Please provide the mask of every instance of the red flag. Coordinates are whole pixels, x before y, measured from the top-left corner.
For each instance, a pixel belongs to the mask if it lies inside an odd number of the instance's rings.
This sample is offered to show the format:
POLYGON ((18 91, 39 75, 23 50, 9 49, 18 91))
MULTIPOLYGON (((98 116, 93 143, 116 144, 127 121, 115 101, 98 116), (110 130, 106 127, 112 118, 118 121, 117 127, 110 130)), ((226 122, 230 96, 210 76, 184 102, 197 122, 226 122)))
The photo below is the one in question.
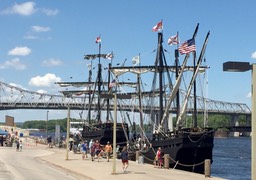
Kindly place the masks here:
POLYGON ((101 41, 101 37, 99 36, 97 37, 95 42, 98 43, 102 42, 101 41))
POLYGON ((179 44, 178 34, 174 36, 171 36, 168 40, 168 45, 175 45, 179 44))
POLYGON ((152 29, 152 31, 156 32, 163 29, 162 20, 156 24, 152 29))

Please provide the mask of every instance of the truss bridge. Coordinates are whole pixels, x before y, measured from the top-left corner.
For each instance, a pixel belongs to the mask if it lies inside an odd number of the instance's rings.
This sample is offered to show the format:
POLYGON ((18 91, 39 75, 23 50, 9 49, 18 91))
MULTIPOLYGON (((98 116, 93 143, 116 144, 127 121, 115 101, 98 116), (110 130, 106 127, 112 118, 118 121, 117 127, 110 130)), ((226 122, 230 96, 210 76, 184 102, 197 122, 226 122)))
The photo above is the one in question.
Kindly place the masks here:
MULTIPOLYGON (((8 84, 0 81, 0 110, 25 109, 55 109, 57 110, 66 109, 69 107, 74 110, 85 110, 89 108, 88 98, 80 96, 72 97, 68 97, 61 95, 45 94, 27 90, 14 86, 8 84)), ((208 114, 214 114, 237 115, 243 115, 250 116, 251 112, 250 108, 246 104, 240 103, 235 103, 219 101, 208 99, 198 96, 197 99, 198 112, 204 112, 206 108, 208 114)), ((138 111, 138 109, 130 107, 135 105, 132 105, 130 100, 125 100, 122 106, 122 110, 131 111, 131 109, 136 109, 133 111, 138 111)), ((91 109, 97 109, 97 103, 95 102, 91 104, 91 109)), ((110 104, 110 109, 113 110, 114 108, 114 104, 112 100, 110 104)), ((192 105, 189 105, 188 112, 194 111, 192 105)), ((146 114, 148 110, 149 111, 147 106, 143 106, 143 110, 146 114)), ((176 108, 172 108, 169 110, 172 114, 176 112, 176 108)), ((155 106, 155 111, 159 107, 155 106)), ((193 104, 192 102, 188 104, 193 104)), ((120 110, 120 107, 117 108, 120 110)), ((181 93, 181 95, 185 93, 181 93)), ((192 101, 192 97, 190 101, 192 101)))

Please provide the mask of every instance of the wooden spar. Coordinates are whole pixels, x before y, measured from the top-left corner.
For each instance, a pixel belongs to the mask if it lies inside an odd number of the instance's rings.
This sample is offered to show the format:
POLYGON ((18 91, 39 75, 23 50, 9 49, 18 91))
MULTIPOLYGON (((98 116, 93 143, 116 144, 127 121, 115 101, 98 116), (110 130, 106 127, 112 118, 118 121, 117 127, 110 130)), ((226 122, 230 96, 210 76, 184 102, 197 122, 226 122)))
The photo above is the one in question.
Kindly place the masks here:
POLYGON ((187 107, 188 99, 190 95, 192 88, 193 85, 196 77, 198 73, 200 65, 202 61, 205 51, 207 45, 208 39, 210 32, 208 32, 204 43, 199 57, 196 65, 196 69, 194 74, 193 75, 191 79, 187 93, 184 99, 185 99, 183 106, 181 110, 181 112, 178 118, 177 117, 177 121, 176 125, 178 129, 181 123, 182 118, 184 115, 187 107))

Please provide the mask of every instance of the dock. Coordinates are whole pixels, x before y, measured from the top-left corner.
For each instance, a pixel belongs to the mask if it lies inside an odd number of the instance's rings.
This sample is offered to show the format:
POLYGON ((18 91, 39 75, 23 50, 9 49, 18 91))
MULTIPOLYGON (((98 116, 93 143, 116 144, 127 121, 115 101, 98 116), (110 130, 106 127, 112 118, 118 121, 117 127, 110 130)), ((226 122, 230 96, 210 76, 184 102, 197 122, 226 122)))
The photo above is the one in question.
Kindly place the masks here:
POLYGON ((60 149, 56 147, 50 148, 46 145, 38 144, 36 147, 34 143, 30 145, 30 148, 42 148, 52 152, 50 155, 39 157, 44 161, 51 164, 63 169, 73 174, 77 174, 81 179, 90 180, 120 180, 118 179, 127 180, 143 179, 152 180, 160 179, 163 180, 205 180, 209 179, 214 180, 223 180, 222 178, 214 177, 205 177, 205 175, 191 172, 183 171, 175 169, 169 169, 157 168, 150 164, 140 164, 134 161, 129 161, 129 166, 127 172, 123 172, 121 160, 116 158, 116 164, 115 169, 113 163, 114 164, 111 158, 109 162, 104 158, 100 158, 98 163, 97 159, 94 161, 91 160, 90 155, 84 160, 82 160, 82 155, 79 153, 67 152, 66 149, 60 149), (113 167, 115 170, 115 173, 113 173, 113 167))

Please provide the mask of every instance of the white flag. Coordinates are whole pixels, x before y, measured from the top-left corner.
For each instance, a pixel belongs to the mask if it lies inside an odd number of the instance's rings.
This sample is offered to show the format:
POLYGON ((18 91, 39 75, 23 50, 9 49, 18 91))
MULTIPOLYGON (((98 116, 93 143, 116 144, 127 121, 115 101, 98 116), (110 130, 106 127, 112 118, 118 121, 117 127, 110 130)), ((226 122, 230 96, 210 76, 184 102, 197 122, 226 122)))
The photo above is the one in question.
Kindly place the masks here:
POLYGON ((132 64, 135 65, 139 64, 140 62, 140 56, 136 56, 132 58, 132 64))

